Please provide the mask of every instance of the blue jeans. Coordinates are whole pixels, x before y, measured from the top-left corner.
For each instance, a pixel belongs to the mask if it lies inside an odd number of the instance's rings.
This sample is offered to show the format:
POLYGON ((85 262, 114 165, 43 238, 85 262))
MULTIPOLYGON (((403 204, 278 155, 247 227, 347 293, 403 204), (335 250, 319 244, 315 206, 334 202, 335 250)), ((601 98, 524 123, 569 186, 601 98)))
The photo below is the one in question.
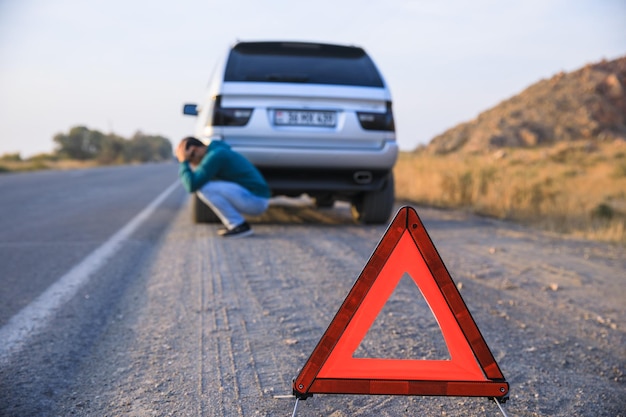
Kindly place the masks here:
POLYGON ((227 229, 231 229, 243 223, 245 219, 242 214, 255 215, 259 215, 268 209, 269 199, 257 196, 253 194, 245 188, 234 182, 222 181, 217 180, 208 182, 197 193, 199 198, 209 206, 219 218, 227 229))

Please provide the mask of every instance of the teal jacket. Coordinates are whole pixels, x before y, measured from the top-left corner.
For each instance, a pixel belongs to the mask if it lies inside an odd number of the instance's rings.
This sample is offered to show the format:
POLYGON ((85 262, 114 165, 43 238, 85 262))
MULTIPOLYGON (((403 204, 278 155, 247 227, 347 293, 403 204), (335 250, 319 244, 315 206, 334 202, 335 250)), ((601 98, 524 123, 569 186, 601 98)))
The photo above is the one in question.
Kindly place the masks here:
POLYGON ((179 174, 182 184, 189 193, 194 192, 201 188, 207 183, 213 180, 222 180, 237 183, 259 197, 269 198, 272 195, 270 189, 262 175, 255 166, 251 163, 242 155, 232 150, 228 144, 220 141, 212 141, 208 146, 206 154, 198 166, 193 171, 188 162, 181 162, 179 170, 179 174))

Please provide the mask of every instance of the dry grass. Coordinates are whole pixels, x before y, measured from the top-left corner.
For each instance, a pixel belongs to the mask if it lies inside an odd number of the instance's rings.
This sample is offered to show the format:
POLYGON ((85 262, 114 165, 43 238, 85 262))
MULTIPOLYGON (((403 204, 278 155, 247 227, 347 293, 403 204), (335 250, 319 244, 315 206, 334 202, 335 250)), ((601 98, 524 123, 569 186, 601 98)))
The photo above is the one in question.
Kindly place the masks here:
MULTIPOLYGON (((466 154, 434 155, 426 152, 402 153, 395 168, 396 195, 398 199, 431 206, 466 209, 482 215, 517 221, 552 231, 597 240, 626 243, 626 142, 616 141, 609 143, 592 144, 588 142, 562 143, 551 148, 529 149, 509 149, 490 154, 466 154)), ((95 162, 34 158, 26 160, 5 157, 0 159, 0 172, 29 171, 47 169, 72 169, 96 166, 95 162)))
POLYGON ((88 161, 69 160, 65 159, 61 160, 45 159, 11 160, 0 159, 0 173, 5 172, 23 172, 45 170, 62 170, 77 169, 93 167, 98 165, 96 162, 88 161))
POLYGON ((432 206, 467 209, 479 214, 518 221, 551 231, 579 236, 590 239, 626 243, 626 143, 620 140, 609 143, 592 144, 588 142, 562 143, 551 148, 529 149, 507 149, 489 155, 467 154, 434 155, 424 152, 402 153, 395 169, 396 183, 396 194, 399 199, 432 206))

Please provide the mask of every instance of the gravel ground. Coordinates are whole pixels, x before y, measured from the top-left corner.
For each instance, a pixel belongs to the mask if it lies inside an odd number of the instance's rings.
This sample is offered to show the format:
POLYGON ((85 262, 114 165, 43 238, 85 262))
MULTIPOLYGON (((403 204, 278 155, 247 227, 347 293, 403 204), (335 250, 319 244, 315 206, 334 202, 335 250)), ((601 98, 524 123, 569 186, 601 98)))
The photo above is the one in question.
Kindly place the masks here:
MULTIPOLYGON (((163 231, 138 240, 123 254, 124 261, 100 273, 97 281, 59 315, 52 328, 0 370, 0 415, 13 416, 290 416, 295 402, 290 387, 384 232, 386 227, 353 225, 347 206, 315 211, 307 207, 275 206, 265 216, 252 219, 255 237, 231 241, 215 237, 216 225, 193 225, 189 220, 188 207, 183 207, 163 231)), ((503 407, 509 416, 626 416, 626 286, 624 247, 559 238, 506 223, 456 212, 417 208, 419 214, 510 386, 510 399, 503 407)), ((356 355, 419 358, 445 358, 447 350, 416 289, 403 279, 363 342, 356 355)), ((299 403, 297 416, 500 416, 497 405, 484 398, 317 395, 299 403)))

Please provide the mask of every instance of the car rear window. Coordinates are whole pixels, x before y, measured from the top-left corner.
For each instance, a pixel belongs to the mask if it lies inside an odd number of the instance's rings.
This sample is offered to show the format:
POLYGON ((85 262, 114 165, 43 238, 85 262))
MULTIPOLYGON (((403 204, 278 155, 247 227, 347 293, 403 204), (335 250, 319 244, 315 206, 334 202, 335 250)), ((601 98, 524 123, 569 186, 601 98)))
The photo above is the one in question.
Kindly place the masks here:
POLYGON ((362 48, 323 44, 274 42, 254 42, 252 43, 239 43, 232 49, 227 64, 225 74, 225 81, 244 82, 277 82, 323 84, 377 87, 384 87, 383 81, 374 64, 362 48))

